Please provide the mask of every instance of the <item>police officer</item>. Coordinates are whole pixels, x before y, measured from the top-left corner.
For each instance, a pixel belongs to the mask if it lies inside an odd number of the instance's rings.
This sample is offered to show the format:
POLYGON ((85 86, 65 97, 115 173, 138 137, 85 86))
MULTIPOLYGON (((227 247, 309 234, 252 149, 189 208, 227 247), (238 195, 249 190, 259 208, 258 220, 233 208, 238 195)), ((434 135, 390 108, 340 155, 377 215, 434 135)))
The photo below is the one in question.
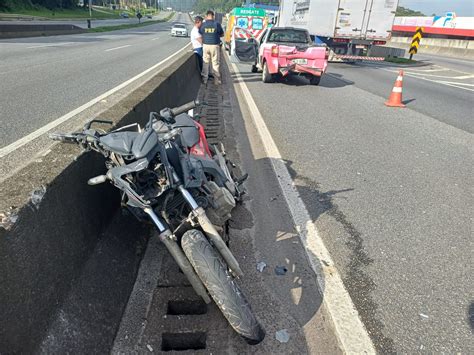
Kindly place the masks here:
POLYGON ((220 73, 219 69, 220 63, 220 39, 224 34, 222 27, 219 23, 214 20, 214 12, 210 10, 206 12, 206 21, 202 25, 199 30, 202 35, 203 51, 203 58, 202 83, 207 84, 209 73, 209 65, 212 60, 212 68, 213 68, 215 84, 217 85, 221 84, 220 73))

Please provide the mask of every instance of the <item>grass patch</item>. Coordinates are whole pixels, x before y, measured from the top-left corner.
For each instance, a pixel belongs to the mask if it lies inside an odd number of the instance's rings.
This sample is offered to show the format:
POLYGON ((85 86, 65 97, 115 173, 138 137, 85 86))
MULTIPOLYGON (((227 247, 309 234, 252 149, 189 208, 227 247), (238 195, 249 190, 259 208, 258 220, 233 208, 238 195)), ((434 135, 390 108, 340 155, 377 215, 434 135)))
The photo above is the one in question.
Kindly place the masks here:
POLYGON ((391 57, 386 57, 384 61, 398 64, 416 64, 417 62, 416 60, 406 59, 408 58, 391 57))
MULTIPOLYGON (((53 20, 83 19, 89 19, 89 10, 80 7, 73 9, 58 9, 52 10, 40 7, 36 7, 34 8, 20 8, 9 11, 0 11, 0 18, 3 14, 8 16, 17 15, 22 15, 45 18, 53 20)), ((135 17, 134 13, 130 11, 120 10, 114 10, 101 8, 95 9, 93 7, 92 15, 92 19, 119 19, 121 13, 125 12, 129 14, 130 17, 135 17)))
POLYGON ((171 13, 168 17, 159 20, 145 21, 141 23, 129 24, 125 24, 114 26, 105 26, 88 29, 88 32, 96 33, 99 32, 106 32, 120 30, 132 28, 141 27, 147 26, 155 24, 169 21, 174 15, 174 13, 171 13))

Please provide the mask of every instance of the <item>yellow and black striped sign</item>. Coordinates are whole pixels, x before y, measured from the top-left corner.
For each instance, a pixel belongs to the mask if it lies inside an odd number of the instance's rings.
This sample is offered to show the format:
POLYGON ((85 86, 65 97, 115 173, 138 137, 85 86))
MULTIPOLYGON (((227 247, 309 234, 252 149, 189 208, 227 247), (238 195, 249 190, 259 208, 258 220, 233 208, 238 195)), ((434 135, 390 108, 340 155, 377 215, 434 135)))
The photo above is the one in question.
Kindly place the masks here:
POLYGON ((412 39, 412 42, 409 51, 409 53, 412 57, 412 55, 417 53, 423 33, 423 28, 421 27, 417 27, 415 34, 412 39))

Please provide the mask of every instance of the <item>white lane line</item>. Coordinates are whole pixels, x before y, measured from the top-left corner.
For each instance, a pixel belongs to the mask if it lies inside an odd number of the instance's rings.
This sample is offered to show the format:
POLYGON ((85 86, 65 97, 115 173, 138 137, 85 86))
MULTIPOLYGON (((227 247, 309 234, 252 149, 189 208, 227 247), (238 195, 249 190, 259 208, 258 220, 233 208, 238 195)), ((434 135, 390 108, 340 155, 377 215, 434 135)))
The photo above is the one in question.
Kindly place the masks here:
MULTIPOLYGON (((438 82, 448 84, 458 85, 463 86, 467 86, 474 87, 474 84, 470 82, 469 83, 463 82, 448 81, 442 80, 438 80, 438 82)), ((456 78, 449 78, 452 79, 458 79, 456 78)))
MULTIPOLYGON (((460 85, 469 85, 471 84, 466 84, 459 82, 452 82, 440 80, 434 80, 423 76, 415 75, 411 74, 413 73, 406 73, 405 76, 411 77, 415 79, 419 79, 439 84, 469 91, 474 91, 473 89, 468 88, 461 86, 457 86, 460 85)), ((382 70, 387 71, 393 73, 398 73, 398 71, 394 71, 389 69, 382 68, 382 70)), ((444 78, 449 79, 455 79, 455 77, 448 77, 444 76, 444 78)))
POLYGON ((55 43, 44 45, 39 45, 27 47, 25 48, 30 49, 43 48, 50 47, 63 46, 71 44, 74 44, 74 42, 65 42, 63 43, 55 43))
POLYGON ((449 86, 469 91, 474 92, 474 89, 472 89, 461 86, 447 82, 445 82, 442 84, 449 86))
POLYGON ((474 78, 474 74, 471 74, 467 75, 454 77, 451 79, 461 80, 474 78))
POLYGON ((127 86, 137 80, 146 75, 152 71, 188 48, 191 44, 189 43, 173 54, 139 74, 110 90, 86 103, 79 107, 55 120, 33 132, 12 143, 11 144, 0 149, 0 159, 26 144, 32 140, 37 138, 66 121, 104 99, 127 86))
POLYGON ((162 37, 156 37, 150 40, 154 41, 159 39, 162 37))
POLYGON ((304 246, 312 267, 317 276, 318 285, 323 296, 323 300, 328 310, 338 339, 345 354, 375 354, 375 348, 343 283, 340 275, 326 247, 299 194, 276 145, 255 102, 236 65, 232 63, 233 71, 238 80, 234 85, 240 88, 252 117, 267 155, 270 159, 274 171, 278 178, 279 184, 285 198, 301 241, 304 246))
POLYGON ((130 47, 132 45, 123 45, 125 46, 121 46, 113 48, 108 49, 104 50, 107 51, 105 52, 112 51, 124 48, 130 47))

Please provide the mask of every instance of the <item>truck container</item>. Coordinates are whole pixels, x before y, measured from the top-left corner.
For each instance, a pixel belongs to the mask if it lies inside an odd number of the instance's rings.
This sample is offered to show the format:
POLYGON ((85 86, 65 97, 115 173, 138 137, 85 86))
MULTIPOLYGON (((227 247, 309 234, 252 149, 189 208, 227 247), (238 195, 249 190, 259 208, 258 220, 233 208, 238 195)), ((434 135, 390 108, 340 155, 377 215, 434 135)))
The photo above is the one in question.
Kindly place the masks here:
POLYGON ((398 0, 281 0, 279 14, 277 22, 279 26, 288 26, 307 29, 317 42, 326 43, 337 56, 350 56, 367 55, 372 45, 384 45, 391 37, 391 32, 398 0))

